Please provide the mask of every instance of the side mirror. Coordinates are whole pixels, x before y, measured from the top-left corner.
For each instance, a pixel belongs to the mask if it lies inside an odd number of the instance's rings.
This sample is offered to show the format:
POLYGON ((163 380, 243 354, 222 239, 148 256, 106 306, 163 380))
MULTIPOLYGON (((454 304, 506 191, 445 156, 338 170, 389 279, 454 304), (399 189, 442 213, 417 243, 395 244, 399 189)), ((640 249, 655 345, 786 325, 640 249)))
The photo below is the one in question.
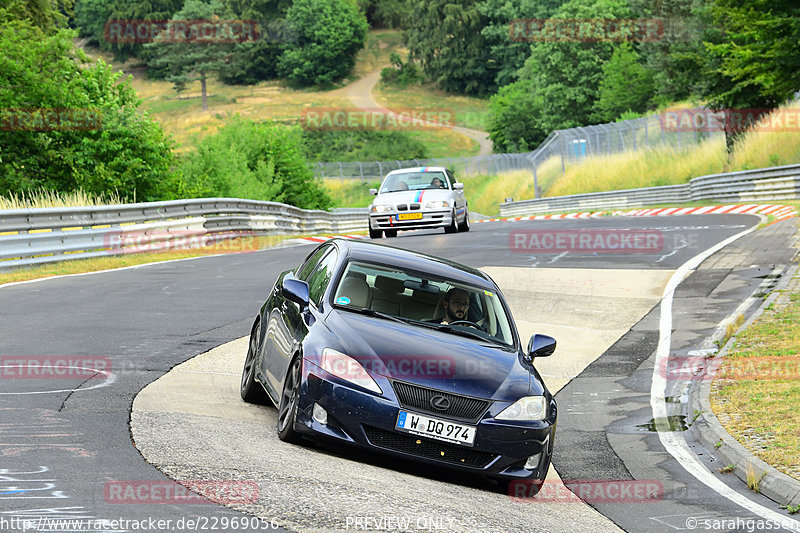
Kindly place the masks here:
POLYGON ((457 182, 453 184, 453 188, 456 190, 463 190, 464 186, 464 184, 460 182, 457 182))
POLYGON ((282 282, 282 288, 281 292, 284 297, 293 302, 298 304, 302 307, 308 307, 309 303, 309 289, 308 284, 304 281, 296 279, 291 273, 285 276, 282 282))
POLYGON ((377 195, 378 190, 375 188, 370 188, 369 191, 370 194, 373 195, 377 195))
POLYGON ((546 357, 551 355, 556 349, 556 340, 550 336, 538 334, 534 334, 529 341, 527 353, 532 359, 538 357, 546 357))

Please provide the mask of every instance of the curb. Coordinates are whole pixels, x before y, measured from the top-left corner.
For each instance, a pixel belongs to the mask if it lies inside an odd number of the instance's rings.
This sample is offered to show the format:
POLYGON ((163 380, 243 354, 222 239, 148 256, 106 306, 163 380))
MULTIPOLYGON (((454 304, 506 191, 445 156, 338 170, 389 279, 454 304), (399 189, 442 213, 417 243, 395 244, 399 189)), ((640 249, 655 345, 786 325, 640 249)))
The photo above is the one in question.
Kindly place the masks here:
POLYGON ((493 222, 505 222, 535 220, 570 219, 577 219, 594 218, 602 216, 658 216, 700 214, 755 214, 772 215, 777 217, 776 221, 795 216, 798 214, 796 207, 777 204, 735 204, 730 205, 695 207, 677 207, 646 209, 637 209, 625 211, 601 211, 546 215, 538 215, 511 217, 495 218, 473 221, 474 223, 493 222))
MULTIPOLYGON (((710 399, 712 379, 705 379, 705 372, 693 387, 689 388, 689 413, 699 412, 698 416, 689 428, 689 432, 723 465, 734 465, 733 473, 747 484, 748 472, 755 473, 756 477, 762 476, 758 485, 758 492, 769 498, 782 506, 800 506, 800 482, 761 460, 729 434, 721 424, 711 408, 710 399)), ((798 271, 798 265, 790 267, 780 282, 754 313, 737 331, 742 331, 753 323, 780 295, 780 291, 786 287, 798 271)), ((735 342, 735 334, 723 347, 715 357, 720 358, 726 356, 735 342)))

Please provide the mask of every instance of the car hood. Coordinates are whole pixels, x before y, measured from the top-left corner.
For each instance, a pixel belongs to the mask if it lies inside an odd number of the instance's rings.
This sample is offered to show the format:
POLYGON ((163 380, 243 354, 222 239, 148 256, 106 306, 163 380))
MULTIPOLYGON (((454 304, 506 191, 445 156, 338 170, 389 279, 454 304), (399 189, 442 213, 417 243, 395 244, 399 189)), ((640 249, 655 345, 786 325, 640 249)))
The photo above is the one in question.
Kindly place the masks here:
POLYGON ((524 365, 521 354, 511 348, 504 349, 487 341, 482 341, 419 326, 414 326, 333 308, 326 320, 329 330, 336 333, 343 352, 355 359, 370 373, 431 388, 488 399, 512 401, 529 394, 542 394, 542 388, 524 365))
POLYGON ((452 195, 452 191, 445 189, 423 189, 421 190, 416 190, 400 191, 388 193, 382 193, 375 199, 373 203, 382 204, 424 203, 429 201, 440 200, 448 200, 452 195))

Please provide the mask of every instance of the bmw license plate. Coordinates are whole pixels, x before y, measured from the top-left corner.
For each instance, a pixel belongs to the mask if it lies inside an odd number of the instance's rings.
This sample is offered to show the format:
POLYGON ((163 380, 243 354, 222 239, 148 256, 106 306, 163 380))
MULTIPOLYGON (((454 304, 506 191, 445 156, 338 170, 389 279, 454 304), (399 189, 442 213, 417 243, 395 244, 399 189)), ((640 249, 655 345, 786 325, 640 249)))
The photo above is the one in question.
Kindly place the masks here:
POLYGON ((400 410, 396 426, 398 430, 443 441, 469 446, 473 445, 477 428, 473 426, 464 425, 440 419, 400 410))
POLYGON ((415 220, 424 218, 422 213, 405 213, 403 214, 399 214, 397 215, 397 219, 398 221, 405 220, 415 220))

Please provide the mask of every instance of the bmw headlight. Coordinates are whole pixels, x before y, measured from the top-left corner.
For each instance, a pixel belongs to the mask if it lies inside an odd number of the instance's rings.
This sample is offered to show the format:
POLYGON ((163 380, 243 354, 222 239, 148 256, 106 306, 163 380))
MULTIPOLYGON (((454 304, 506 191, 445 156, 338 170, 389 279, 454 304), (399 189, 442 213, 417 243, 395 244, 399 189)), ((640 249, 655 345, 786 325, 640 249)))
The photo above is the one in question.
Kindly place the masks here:
POLYGON ((378 394, 382 394, 382 390, 361 365, 354 359, 340 352, 329 348, 323 349, 320 365, 325 371, 342 379, 378 394))
POLYGON ((506 408, 494 418, 501 420, 528 421, 535 421, 544 420, 547 415, 547 410, 546 399, 542 396, 527 396, 520 399, 506 408))
POLYGON ((436 209, 445 208, 449 207, 449 203, 446 201, 430 201, 426 203, 425 208, 428 209, 436 209))
POLYGON ((371 212, 374 213, 382 213, 386 212, 391 211, 391 206, 387 204, 377 204, 371 206, 371 212))

